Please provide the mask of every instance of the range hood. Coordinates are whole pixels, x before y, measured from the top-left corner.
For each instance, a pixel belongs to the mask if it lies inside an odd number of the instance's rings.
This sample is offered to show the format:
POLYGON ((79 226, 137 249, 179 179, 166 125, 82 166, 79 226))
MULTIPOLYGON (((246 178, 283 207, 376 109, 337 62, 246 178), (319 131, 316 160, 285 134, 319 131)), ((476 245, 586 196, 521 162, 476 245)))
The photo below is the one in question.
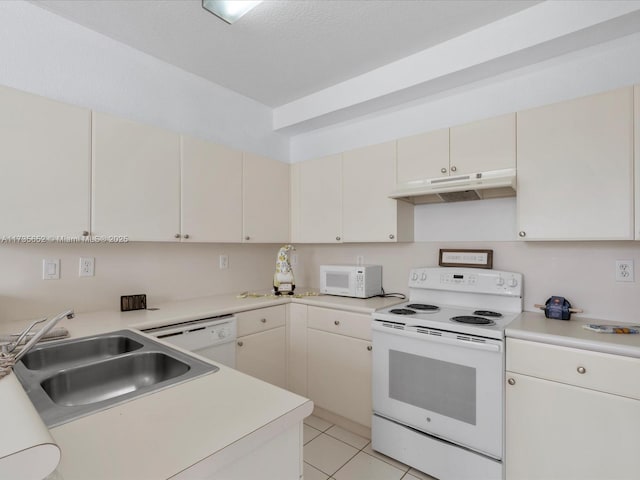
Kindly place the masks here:
POLYGON ((452 202, 516 196, 516 169, 503 169, 492 171, 420 180, 416 180, 398 184, 398 189, 388 197, 405 201, 416 204, 452 202))

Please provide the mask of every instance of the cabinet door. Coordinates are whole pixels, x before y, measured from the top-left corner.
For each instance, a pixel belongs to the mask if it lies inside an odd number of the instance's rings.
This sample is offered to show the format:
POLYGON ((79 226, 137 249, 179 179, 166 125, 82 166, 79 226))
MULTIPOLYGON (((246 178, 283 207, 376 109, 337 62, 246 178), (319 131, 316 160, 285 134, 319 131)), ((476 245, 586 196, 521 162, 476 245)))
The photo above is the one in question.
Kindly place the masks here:
POLYGON ((371 342, 317 330, 309 329, 307 334, 308 340, 308 395, 318 406, 365 426, 369 427, 371 423, 372 408, 371 387, 371 342))
POLYGON ((399 187, 411 187, 411 181, 417 181, 449 175, 449 158, 450 154, 449 129, 441 129, 434 131, 428 132, 413 136, 399 139, 397 143, 397 182, 399 187))
POLYGON ((297 233, 297 241, 311 243, 335 243, 341 241, 342 231, 342 185, 341 181, 342 155, 337 155, 302 162, 296 165, 297 169, 296 179, 297 199, 297 214, 294 220, 297 224, 294 229, 297 233))
POLYGON ((308 307, 305 305, 292 303, 288 305, 289 313, 287 320, 287 388, 291 391, 305 397, 307 396, 307 311, 308 307))
POLYGON ((455 175, 516 168, 516 113, 512 113, 450 128, 450 169, 451 175, 455 175))
POLYGON ((389 194, 395 189, 396 167, 396 141, 350 151, 343 154, 343 242, 392 242, 407 240, 409 236, 413 237, 413 210, 409 204, 388 198, 389 194), (403 225, 407 221, 411 222, 410 228, 405 231, 403 225), (410 219, 405 213, 411 211, 410 219))
POLYGON ((633 238, 633 88, 624 88, 613 91, 518 113, 517 134, 518 167, 517 182, 517 212, 519 236, 526 240, 620 240, 633 238))
POLYGON ((634 167, 635 175, 635 239, 640 241, 640 85, 636 85, 634 88, 634 115, 635 135, 635 139, 634 143, 635 147, 635 169, 634 167))
POLYGON ((92 233, 98 235, 126 235, 133 241, 175 241, 180 229, 180 145, 179 134, 104 114, 93 112, 93 148, 92 233))
POLYGON ((0 144, 2 151, 0 158, 0 219, 0 234, 5 235, 17 235, 68 236, 79 237, 90 228, 90 111, 4 87, 0 87, 0 144))
POLYGON ((637 454, 637 446, 640 441, 640 401, 513 373, 507 371, 507 378, 516 382, 512 385, 506 384, 506 477, 510 480, 543 480, 552 479, 575 480, 617 480, 638 478, 640 467, 640 458, 637 454))
POLYGON ((182 135, 181 140, 181 231, 183 240, 198 242, 241 242, 242 236, 242 153, 225 147, 182 135))
POLYGON ((289 238, 289 165, 278 161, 265 158, 249 153, 243 153, 243 238, 245 242, 280 243, 286 243, 289 238))
POLYGON ((236 365, 237 370, 277 386, 286 388, 286 341, 285 326, 237 338, 236 365))

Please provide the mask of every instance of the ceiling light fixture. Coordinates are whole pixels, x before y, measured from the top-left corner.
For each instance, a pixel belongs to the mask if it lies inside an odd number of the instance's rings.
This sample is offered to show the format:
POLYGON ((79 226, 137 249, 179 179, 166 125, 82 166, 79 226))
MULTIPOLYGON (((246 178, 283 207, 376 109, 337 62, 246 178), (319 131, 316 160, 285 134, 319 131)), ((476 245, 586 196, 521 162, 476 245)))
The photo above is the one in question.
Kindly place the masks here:
POLYGON ((239 19, 263 1, 261 0, 202 0, 202 7, 215 15, 229 24, 233 23, 239 19))

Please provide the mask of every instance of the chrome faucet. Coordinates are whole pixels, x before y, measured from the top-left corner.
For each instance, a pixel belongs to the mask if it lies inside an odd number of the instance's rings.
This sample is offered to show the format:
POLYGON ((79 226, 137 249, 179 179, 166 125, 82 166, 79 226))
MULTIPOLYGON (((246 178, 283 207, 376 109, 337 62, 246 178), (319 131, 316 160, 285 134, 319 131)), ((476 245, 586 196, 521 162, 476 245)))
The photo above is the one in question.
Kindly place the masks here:
MULTIPOLYGON (((61 313, 47 322, 25 345, 15 357, 15 362, 17 362, 45 335, 63 318, 67 318, 72 319, 75 315, 73 310, 68 310, 61 313)), ((13 352, 24 339, 34 326, 47 320, 47 318, 42 318, 31 323, 19 336, 17 340, 0 346, 2 353, 9 354, 13 352)))

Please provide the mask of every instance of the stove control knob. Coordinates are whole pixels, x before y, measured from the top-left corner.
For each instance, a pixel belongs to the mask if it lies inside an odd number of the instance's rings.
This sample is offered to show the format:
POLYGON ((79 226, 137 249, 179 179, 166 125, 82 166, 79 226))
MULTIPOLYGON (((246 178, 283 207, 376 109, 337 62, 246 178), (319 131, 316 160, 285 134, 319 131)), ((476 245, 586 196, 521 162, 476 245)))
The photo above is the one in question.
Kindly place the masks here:
POLYGON ((418 273, 416 272, 414 272, 411 277, 411 280, 416 281, 418 280, 418 273))
POLYGON ((427 279, 427 274, 423 272, 420 277, 421 280, 424 281, 427 279))
POLYGON ((496 280, 496 284, 497 286, 501 286, 504 285, 504 279, 502 277, 498 277, 496 280))
POLYGON ((518 283, 515 277, 512 277, 508 282, 508 286, 511 287, 515 287, 519 284, 518 283))

